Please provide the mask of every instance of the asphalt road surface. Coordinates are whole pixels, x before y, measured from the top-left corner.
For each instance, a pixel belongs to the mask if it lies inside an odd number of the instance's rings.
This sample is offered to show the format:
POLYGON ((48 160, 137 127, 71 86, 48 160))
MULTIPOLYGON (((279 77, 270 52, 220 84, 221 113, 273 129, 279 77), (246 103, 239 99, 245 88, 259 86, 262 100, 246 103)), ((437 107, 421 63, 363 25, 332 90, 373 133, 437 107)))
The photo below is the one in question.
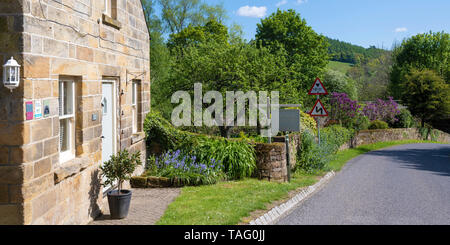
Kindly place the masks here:
POLYGON ((280 219, 278 225, 450 225, 450 145, 430 144, 414 144, 397 146, 364 154, 348 162, 346 166, 325 186, 300 204, 288 215, 280 219))

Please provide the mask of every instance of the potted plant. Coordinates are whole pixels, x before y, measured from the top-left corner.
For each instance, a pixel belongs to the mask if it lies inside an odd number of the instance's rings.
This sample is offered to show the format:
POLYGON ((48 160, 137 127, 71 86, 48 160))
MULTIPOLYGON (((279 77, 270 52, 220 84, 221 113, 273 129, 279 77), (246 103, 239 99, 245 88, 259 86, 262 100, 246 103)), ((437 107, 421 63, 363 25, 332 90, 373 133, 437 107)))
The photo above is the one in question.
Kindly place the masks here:
POLYGON ((102 172, 101 175, 106 178, 103 185, 108 186, 113 186, 117 183, 117 190, 113 189, 108 191, 107 195, 111 218, 116 219, 121 219, 125 218, 128 214, 131 198, 132 193, 131 190, 123 190, 122 187, 123 182, 130 179, 132 174, 135 170, 138 165, 141 165, 140 152, 137 152, 133 154, 128 153, 128 149, 120 152, 115 156, 111 156, 110 160, 104 163, 100 168, 102 172))

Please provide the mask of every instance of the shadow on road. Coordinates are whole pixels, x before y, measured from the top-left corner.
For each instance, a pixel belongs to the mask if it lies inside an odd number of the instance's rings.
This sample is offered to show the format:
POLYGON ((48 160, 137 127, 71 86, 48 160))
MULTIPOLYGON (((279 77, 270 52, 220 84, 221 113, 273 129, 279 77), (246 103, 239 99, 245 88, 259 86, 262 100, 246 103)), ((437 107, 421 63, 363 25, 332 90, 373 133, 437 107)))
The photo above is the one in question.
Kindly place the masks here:
POLYGON ((429 171, 442 176, 450 176, 450 147, 447 145, 434 145, 433 148, 402 149, 388 150, 375 151, 367 153, 365 155, 382 156, 392 158, 393 160, 401 163, 406 168, 411 168, 419 170, 429 171))

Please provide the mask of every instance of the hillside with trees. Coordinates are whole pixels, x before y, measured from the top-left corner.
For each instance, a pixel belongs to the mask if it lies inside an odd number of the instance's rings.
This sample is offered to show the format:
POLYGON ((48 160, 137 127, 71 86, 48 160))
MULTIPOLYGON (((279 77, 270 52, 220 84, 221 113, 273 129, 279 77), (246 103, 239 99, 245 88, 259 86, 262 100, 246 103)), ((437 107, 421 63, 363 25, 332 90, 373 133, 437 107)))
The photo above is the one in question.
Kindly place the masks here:
POLYGON ((336 61, 355 64, 366 62, 371 59, 375 59, 380 57, 388 52, 383 49, 376 48, 375 46, 371 46, 368 48, 366 48, 339 40, 326 37, 326 39, 329 44, 328 49, 328 53, 331 61, 336 61))

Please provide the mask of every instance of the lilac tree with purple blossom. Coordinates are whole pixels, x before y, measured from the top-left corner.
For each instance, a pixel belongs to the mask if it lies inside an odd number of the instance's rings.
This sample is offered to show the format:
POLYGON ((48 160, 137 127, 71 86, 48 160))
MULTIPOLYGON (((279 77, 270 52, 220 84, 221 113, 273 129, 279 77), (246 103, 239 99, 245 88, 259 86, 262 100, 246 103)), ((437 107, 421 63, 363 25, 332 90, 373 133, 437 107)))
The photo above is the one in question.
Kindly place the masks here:
POLYGON ((379 120, 391 123, 397 122, 395 121, 399 120, 395 117, 401 112, 398 108, 398 104, 394 101, 392 97, 389 97, 389 100, 385 101, 380 99, 378 99, 374 102, 370 103, 365 106, 363 110, 363 114, 368 117, 370 121, 379 120))
POLYGON ((330 116, 332 120, 336 120, 340 122, 340 124, 347 126, 352 122, 354 118, 360 115, 360 111, 361 106, 359 105, 357 101, 350 99, 346 93, 339 93, 333 92, 331 96, 330 102, 331 106, 331 114, 330 116))

